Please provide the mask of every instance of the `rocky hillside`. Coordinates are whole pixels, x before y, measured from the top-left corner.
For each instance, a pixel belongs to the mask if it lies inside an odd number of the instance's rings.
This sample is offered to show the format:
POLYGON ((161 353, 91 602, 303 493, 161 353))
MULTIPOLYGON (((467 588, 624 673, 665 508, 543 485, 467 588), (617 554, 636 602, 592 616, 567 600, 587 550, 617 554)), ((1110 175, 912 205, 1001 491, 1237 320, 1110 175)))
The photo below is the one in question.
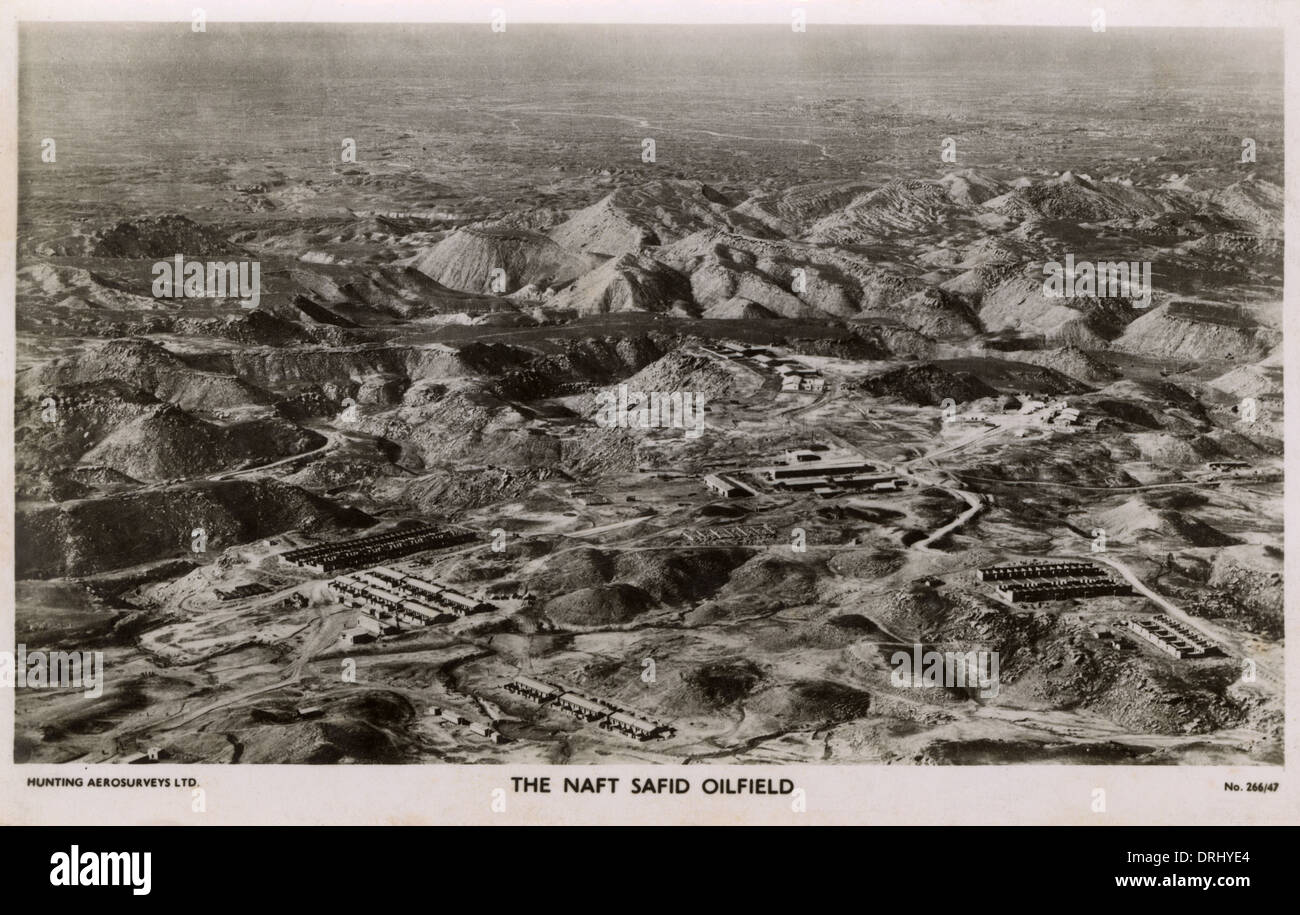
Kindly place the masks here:
POLYGON ((203 529, 209 552, 294 529, 313 531, 332 526, 368 524, 369 518, 360 512, 345 510, 295 487, 272 481, 239 481, 235 480, 147 490, 53 505, 21 505, 17 511, 15 532, 16 574, 21 578, 79 576, 191 554, 195 529, 203 529))

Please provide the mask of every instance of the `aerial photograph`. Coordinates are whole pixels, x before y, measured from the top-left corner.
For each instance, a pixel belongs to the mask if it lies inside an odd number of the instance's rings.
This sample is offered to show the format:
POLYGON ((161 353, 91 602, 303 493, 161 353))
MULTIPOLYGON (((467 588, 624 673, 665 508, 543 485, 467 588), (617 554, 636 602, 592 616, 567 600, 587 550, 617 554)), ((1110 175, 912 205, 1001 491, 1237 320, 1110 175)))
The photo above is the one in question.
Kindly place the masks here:
POLYGON ((18 208, 14 422, 16 629, 14 756, 16 763, 1095 765, 1275 766, 1283 764, 1283 43, 1281 30, 1061 27, 828 25, 800 19, 766 25, 535 25, 497 11, 475 24, 21 22, 18 33, 18 208))

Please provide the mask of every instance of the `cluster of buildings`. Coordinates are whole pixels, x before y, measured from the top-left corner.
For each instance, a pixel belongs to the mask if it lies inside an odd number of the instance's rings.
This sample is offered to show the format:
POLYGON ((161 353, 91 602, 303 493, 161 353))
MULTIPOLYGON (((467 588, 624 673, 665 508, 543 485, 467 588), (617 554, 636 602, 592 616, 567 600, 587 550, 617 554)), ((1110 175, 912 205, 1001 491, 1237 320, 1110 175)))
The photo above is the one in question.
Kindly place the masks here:
POLYGON ((764 523, 753 525, 726 525, 714 527, 690 528, 681 530, 681 538, 691 545, 759 545, 777 543, 781 535, 772 525, 764 523))
POLYGON ((1034 399, 1024 399, 1021 403, 1019 413, 1025 415, 1032 415, 1035 420, 1044 424, 1050 424, 1058 428, 1066 428, 1078 425, 1081 415, 1080 410, 1061 400, 1048 402, 1034 399))
POLYGON ((489 724, 472 720, 452 709, 435 706, 430 709, 429 714, 451 724, 465 726, 468 730, 497 744, 505 743, 506 739, 502 734, 489 724))
POLYGON ((593 699, 551 683, 520 674, 504 686, 506 690, 542 705, 550 705, 586 723, 595 723, 605 730, 611 730, 640 741, 671 737, 676 733, 672 727, 643 717, 605 701, 593 699))
POLYGON ((219 601, 226 602, 269 593, 270 589, 261 583, 250 583, 237 586, 230 589, 213 589, 219 601))
POLYGON ((1129 619, 1127 625, 1131 632, 1160 650, 1176 658, 1203 657, 1218 650, 1214 644, 1193 628, 1165 615, 1129 619))
POLYGON ((1205 469, 1214 472, 1225 472, 1248 469, 1251 465, 1247 462, 1234 460, 1226 460, 1222 461, 1213 461, 1205 464, 1205 469))
POLYGON ((998 596, 1011 603, 1028 603, 1033 604, 1050 601, 1108 596, 1128 596, 1132 594, 1132 587, 1126 582, 1113 578, 1091 563, 1081 562, 1043 562, 1039 563, 1022 563, 978 569, 977 576, 980 581, 994 581, 999 583, 995 589, 998 596))
POLYGON ((360 609, 363 614, 360 623, 362 629, 377 635, 389 634, 496 609, 494 605, 471 597, 442 584, 386 567, 377 567, 336 578, 329 583, 330 592, 346 606, 360 609))
POLYGON ((782 393, 799 392, 819 392, 825 389, 825 379, 819 371, 796 359, 781 356, 764 347, 747 347, 724 342, 704 347, 705 350, 717 356, 744 363, 757 370, 774 372, 781 378, 781 389, 782 393))
POLYGON ((820 372, 794 360, 787 360, 775 366, 781 378, 781 393, 792 393, 797 392, 814 393, 823 391, 825 387, 825 379, 820 372))
POLYGON ((893 472, 885 471, 857 455, 846 451, 835 451, 822 447, 789 450, 783 463, 755 468, 750 472, 776 490, 784 492, 811 492, 823 497, 833 497, 848 491, 894 491, 907 485, 905 480, 893 472))
POLYGON ((279 555, 287 562, 317 572, 327 573, 342 569, 369 566, 427 550, 443 548, 474 541, 474 533, 429 526, 422 526, 417 528, 406 528, 386 533, 289 551, 279 555))

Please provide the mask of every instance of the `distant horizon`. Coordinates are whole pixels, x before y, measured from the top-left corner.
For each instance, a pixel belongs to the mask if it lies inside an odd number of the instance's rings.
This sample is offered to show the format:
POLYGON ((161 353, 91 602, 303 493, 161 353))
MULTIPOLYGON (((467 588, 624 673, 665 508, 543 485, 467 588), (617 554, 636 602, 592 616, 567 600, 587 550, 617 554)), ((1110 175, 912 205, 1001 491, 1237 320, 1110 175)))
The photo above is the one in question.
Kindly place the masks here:
MULTIPOLYGON (((1220 118, 1253 117, 1250 136, 1262 131, 1256 105, 1282 106, 1285 45, 1276 31, 1129 30, 1098 36, 1086 29, 907 25, 811 29, 806 33, 743 25, 544 24, 493 33, 486 24, 293 23, 212 25, 201 35, 178 23, 25 23, 18 44, 20 134, 75 137, 83 155, 104 155, 108 161, 190 143, 193 153, 247 156, 249 143, 281 150, 367 130, 391 129, 394 143, 414 125, 446 125, 462 118, 465 97, 493 99, 524 133, 543 144, 548 119, 565 119, 568 139, 582 134, 588 151, 677 125, 676 150, 707 154, 724 132, 730 145, 768 140, 788 146, 786 160, 812 155, 801 167, 819 172, 830 164, 884 160, 898 151, 894 133, 868 133, 880 144, 870 155, 853 136, 868 119, 990 116, 997 99, 1035 105, 1068 131, 1109 113, 1107 105, 1152 93, 1189 121, 1206 116, 1198 100, 1237 93, 1220 118), (781 117, 772 124, 748 123, 758 87, 769 104, 782 98, 781 117), (814 100, 856 99, 857 122, 815 110, 814 100), (682 107, 713 112, 706 117, 683 118, 682 107)), ((1119 158, 1157 155, 1139 121, 1108 142, 1119 158)), ((1073 152, 1058 168, 1098 167, 1079 145, 1089 136, 1084 131, 1058 140, 1073 152)), ((987 145, 979 144, 964 161, 968 165, 989 165, 987 145)), ((944 119, 934 126, 946 136, 958 127, 944 119)), ((1148 117, 1135 107, 1124 117, 1148 117)))

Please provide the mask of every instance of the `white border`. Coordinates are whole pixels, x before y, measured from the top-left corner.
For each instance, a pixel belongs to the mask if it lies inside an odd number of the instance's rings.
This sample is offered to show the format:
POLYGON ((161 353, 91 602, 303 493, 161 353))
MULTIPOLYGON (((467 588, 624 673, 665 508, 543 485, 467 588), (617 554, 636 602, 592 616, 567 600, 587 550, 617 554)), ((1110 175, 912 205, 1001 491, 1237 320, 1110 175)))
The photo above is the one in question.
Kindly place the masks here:
POLYGON ((934 24, 963 25, 1088 26, 1093 9, 1105 8, 1108 29, 1134 27, 1218 27, 1251 28, 1277 27, 1286 19, 1285 0, 1144 0, 861 0, 210 0, 10 0, 19 20, 82 21, 189 21, 193 8, 203 8, 208 22, 300 21, 337 22, 407 22, 490 23, 494 9, 504 9, 511 23, 693 24, 789 25, 793 7, 806 9, 809 26, 856 24, 934 24))
MULTIPOLYGON (((1300 823, 1300 785, 1291 775, 1300 759, 1296 709, 1300 676, 1287 676, 1286 767, 1062 766, 919 767, 854 765, 626 766, 415 765, 411 766, 229 766, 13 765, 13 693, 0 689, 0 824, 503 824, 524 823, 903 824, 1258 825, 1300 823), (206 792, 206 813, 192 812, 190 789, 41 789, 25 787, 28 777, 194 777, 206 792), (790 778, 806 792, 807 812, 794 812, 789 798, 704 796, 699 786, 709 778, 790 778), (621 789, 616 795, 516 794, 508 789, 510 776, 545 776, 558 785, 566 777, 618 777, 621 789), (694 790, 683 796, 629 796, 626 787, 632 777, 688 777, 694 790), (1280 781, 1276 795, 1223 791, 1224 781, 1280 781), (1107 813, 1091 812, 1092 791, 1106 789, 1107 813), (506 788, 506 811, 493 812, 494 789, 506 788)), ((195 7, 203 7, 208 23, 244 21, 425 22, 490 22, 493 8, 505 9, 512 27, 531 22, 769 23, 788 27, 793 6, 807 8, 809 29, 834 24, 1066 25, 1087 28, 1093 8, 1106 8, 1108 30, 1129 26, 1286 27, 1286 148, 1300 150, 1296 112, 1300 6, 1255 0, 1187 2, 978 0, 937 2, 824 0, 652 2, 648 0, 475 0, 432 2, 269 0, 91 3, 84 0, 11 0, 0 12, 0 58, 4 63, 0 100, 0 154, 5 178, 0 193, 0 301, 4 307, 0 368, 5 406, 0 413, 0 445, 5 456, 0 487, 0 518, 13 518, 12 423, 16 168, 16 21, 189 21, 195 7)), ((1285 364, 1297 364, 1296 283, 1299 276, 1295 219, 1300 157, 1292 155, 1286 166, 1285 364)), ((0 576, 0 640, 10 649, 14 638, 12 524, 4 524, 0 576)), ((1296 540, 1294 488, 1287 487, 1286 602, 1288 622, 1294 622, 1300 543, 1296 540)), ((1284 382, 1287 480, 1296 479, 1300 431, 1294 408, 1300 382, 1288 368, 1284 382)), ((1294 637, 1286 649, 1286 671, 1300 671, 1294 637)))

